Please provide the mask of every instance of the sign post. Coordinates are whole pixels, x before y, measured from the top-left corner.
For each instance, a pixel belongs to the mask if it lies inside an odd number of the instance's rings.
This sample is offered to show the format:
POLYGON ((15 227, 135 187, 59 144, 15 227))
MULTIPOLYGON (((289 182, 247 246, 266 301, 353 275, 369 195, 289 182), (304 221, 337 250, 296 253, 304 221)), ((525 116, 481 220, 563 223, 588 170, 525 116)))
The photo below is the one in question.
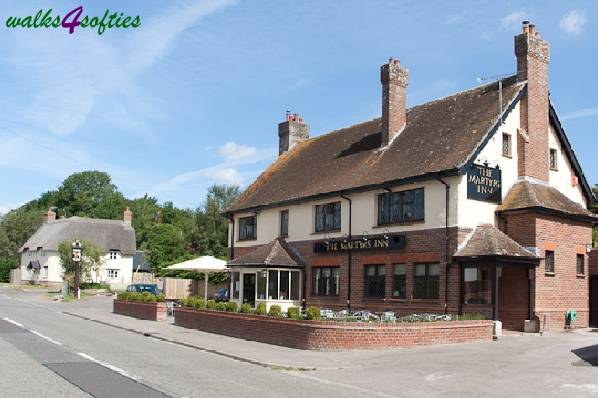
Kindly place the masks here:
POLYGON ((75 280, 74 282, 75 296, 78 301, 80 298, 80 290, 81 266, 83 247, 80 241, 76 239, 76 241, 72 243, 72 260, 74 264, 75 268, 75 280))

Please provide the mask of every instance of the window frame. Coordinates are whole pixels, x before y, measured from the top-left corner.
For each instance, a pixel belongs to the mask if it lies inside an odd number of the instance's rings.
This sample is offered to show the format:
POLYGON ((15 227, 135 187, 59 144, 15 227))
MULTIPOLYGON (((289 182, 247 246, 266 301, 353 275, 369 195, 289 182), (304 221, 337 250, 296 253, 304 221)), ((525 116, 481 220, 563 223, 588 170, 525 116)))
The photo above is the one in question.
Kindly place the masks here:
MULTIPOLYGON (((392 271, 393 271, 392 276, 392 298, 401 300, 407 298, 406 294, 407 288, 407 264, 402 263, 393 264, 392 271), (404 279, 404 285, 403 289, 402 294, 396 295, 395 293, 397 290, 399 282, 399 276, 401 277, 400 279, 404 279), (404 274, 397 274, 396 269, 401 266, 404 270, 404 274)), ((400 289, 398 293, 401 293, 400 289)))
POLYGON ((118 255, 119 251, 117 250, 110 250, 109 253, 109 259, 112 260, 116 260, 118 259, 118 255))
POLYGON ((440 276, 441 272, 439 263, 414 263, 413 288, 413 298, 419 300, 436 300, 436 301, 440 299, 440 276), (424 266, 425 272, 423 276, 425 279, 425 293, 423 296, 419 296, 418 285, 418 278, 422 277, 421 275, 417 275, 417 266, 424 266), (430 293, 431 289, 431 285, 430 280, 431 276, 437 280, 437 293, 434 297, 430 293), (430 275, 430 270, 431 266, 436 266, 438 269, 438 275, 430 275))
POLYGON ((386 288, 385 290, 386 280, 386 268, 385 264, 365 264, 364 267, 364 298, 377 299, 381 299, 385 298, 386 288), (373 281, 376 285, 376 293, 372 294, 369 289, 373 281), (372 268, 376 269, 374 275, 368 275, 368 269, 372 268), (380 270, 384 271, 381 275, 380 270))
POLYGON ((512 135, 508 133, 504 132, 503 131, 502 139, 503 137, 502 146, 502 156, 509 158, 512 158, 512 135))
POLYGON ((377 225, 381 226, 401 224, 425 221, 425 188, 422 187, 413 189, 381 193, 377 195, 377 225), (405 218, 405 207, 409 202, 405 200, 407 195, 412 195, 412 201, 411 205, 414 216, 411 218, 405 218), (421 191, 421 204, 417 200, 417 196, 421 191), (384 203, 386 197, 386 200, 390 203, 384 203), (422 216, 417 216, 419 212, 422 216))
POLYGON ((558 149, 554 148, 550 148, 549 151, 549 169, 552 171, 558 171, 558 149))
POLYGON ((106 269, 107 273, 106 274, 108 279, 114 279, 118 278, 118 274, 120 270, 118 269, 106 269))
POLYGON ((550 275, 554 275, 555 273, 555 251, 551 250, 546 250, 545 253, 545 273, 550 275))
POLYGON ((342 208, 341 201, 336 201, 332 202, 324 203, 315 205, 314 212, 314 231, 317 233, 321 232, 340 231, 342 227, 342 208), (327 217, 332 216, 332 226, 327 228, 327 217), (324 210, 330 210, 330 208, 334 208, 332 213, 324 213, 324 210), (322 216, 322 221, 318 222, 319 216, 322 216))
POLYGON ((288 231, 289 225, 289 211, 290 210, 286 209, 285 210, 281 210, 279 214, 279 236, 282 237, 288 237, 289 233, 288 231), (283 218, 286 218, 286 226, 283 222, 283 218), (287 216, 282 216, 285 215, 287 216))
POLYGON ((583 254, 578 253, 576 257, 576 274, 579 276, 585 276, 585 255, 583 254))
POLYGON ((238 232, 238 241, 248 241, 257 240, 257 215, 250 215, 252 216, 239 217, 238 224, 239 225, 238 232), (247 235, 247 229, 248 229, 247 225, 244 225, 243 229, 241 227, 243 222, 245 222, 250 219, 253 219, 253 227, 251 236, 247 235), (242 237, 242 233, 241 235, 242 230, 244 233, 242 237))
POLYGON ((340 266, 327 266, 323 267, 312 267, 312 274, 311 295, 313 296, 336 297, 340 296, 340 266), (330 293, 325 293, 325 285, 326 287, 325 279, 330 279, 330 293), (322 275, 325 270, 329 270, 330 275, 326 278, 323 278, 322 275), (335 286, 335 270, 338 275, 335 286), (316 274, 320 275, 318 280, 316 282, 316 274))

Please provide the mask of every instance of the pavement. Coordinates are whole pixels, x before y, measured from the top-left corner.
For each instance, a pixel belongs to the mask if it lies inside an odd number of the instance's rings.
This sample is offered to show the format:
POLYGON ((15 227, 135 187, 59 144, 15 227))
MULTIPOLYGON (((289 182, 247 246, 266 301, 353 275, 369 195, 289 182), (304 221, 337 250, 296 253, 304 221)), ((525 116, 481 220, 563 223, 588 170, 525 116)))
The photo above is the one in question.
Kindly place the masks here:
POLYGON ((497 341, 386 350, 323 352, 299 350, 253 342, 181 328, 166 322, 144 321, 111 313, 112 306, 110 297, 93 297, 77 302, 61 303, 48 301, 47 294, 1 289, 0 294, 0 349, 5 359, 0 364, 0 391, 13 391, 9 396, 128 396, 213 397, 230 395, 270 397, 305 396, 447 397, 560 396, 598 397, 598 329, 589 329, 566 333, 552 333, 544 336, 511 334, 497 341), (32 384, 26 372, 33 372, 44 385, 32 384))

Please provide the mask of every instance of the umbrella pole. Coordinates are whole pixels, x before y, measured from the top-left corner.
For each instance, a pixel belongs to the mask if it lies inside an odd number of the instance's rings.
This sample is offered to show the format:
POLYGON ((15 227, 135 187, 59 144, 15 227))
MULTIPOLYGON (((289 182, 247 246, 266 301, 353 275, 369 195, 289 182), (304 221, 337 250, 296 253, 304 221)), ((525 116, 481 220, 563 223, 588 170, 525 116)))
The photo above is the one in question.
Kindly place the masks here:
POLYGON ((208 290, 207 292, 208 286, 208 273, 206 272, 204 272, 204 284, 205 282, 204 291, 204 296, 206 302, 208 298, 208 290))

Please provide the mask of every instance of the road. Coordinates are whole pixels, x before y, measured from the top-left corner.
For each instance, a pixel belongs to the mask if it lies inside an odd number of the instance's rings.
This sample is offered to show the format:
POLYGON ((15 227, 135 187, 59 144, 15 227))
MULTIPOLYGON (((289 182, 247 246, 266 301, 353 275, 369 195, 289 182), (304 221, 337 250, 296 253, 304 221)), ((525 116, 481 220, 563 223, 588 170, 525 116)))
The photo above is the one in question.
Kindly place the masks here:
MULTIPOLYGON (((444 397, 479 396, 598 396, 598 333, 589 331, 576 334, 507 338, 496 343, 478 343, 371 352, 324 353, 359 365, 310 371, 289 371, 273 369, 178 345, 64 314, 66 303, 52 303, 40 292, 22 292, 0 289, 0 396, 17 397, 258 397, 409 397, 432 396, 444 397)), ((104 305, 109 312, 106 300, 101 305, 91 300, 82 307, 104 305)))

